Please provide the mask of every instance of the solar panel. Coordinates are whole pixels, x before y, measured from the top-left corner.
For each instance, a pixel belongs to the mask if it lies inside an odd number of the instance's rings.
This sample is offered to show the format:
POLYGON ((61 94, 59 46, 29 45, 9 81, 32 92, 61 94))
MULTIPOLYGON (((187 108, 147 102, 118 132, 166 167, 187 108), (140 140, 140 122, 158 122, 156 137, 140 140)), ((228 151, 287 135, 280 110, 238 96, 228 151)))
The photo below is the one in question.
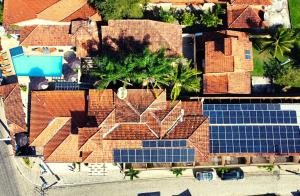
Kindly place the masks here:
POLYGON ((79 90, 79 88, 80 88, 78 83, 74 82, 56 82, 54 83, 55 89, 56 90, 79 90))
POLYGON ((125 163, 156 163, 154 162, 160 163, 164 163, 168 162, 172 163, 181 162, 194 162, 195 158, 195 150, 191 148, 161 148, 163 149, 157 148, 151 148, 147 149, 114 149, 113 152, 114 158, 114 162, 125 163))
POLYGON ((228 111, 235 110, 233 111, 242 110, 247 110, 251 111, 258 110, 280 110, 281 108, 280 104, 267 104, 263 103, 261 104, 204 104, 203 107, 204 111, 224 111, 224 110, 228 111))
POLYGON ((24 52, 22 46, 17 46, 19 47, 16 47, 9 49, 11 57, 19 56, 24 54, 24 52))
POLYGON ((209 116, 210 122, 210 124, 297 124, 297 115, 296 111, 289 110, 283 111, 264 111, 266 110, 260 111, 228 111, 224 110, 226 111, 206 111, 205 110, 204 115, 209 116))
POLYGON ((299 126, 273 126, 266 125, 268 126, 210 126, 210 149, 211 153, 300 153, 300 130, 299 126))
POLYGON ((142 141, 142 146, 145 147, 156 148, 156 147, 160 148, 167 147, 186 147, 187 145, 187 141, 185 140, 144 140, 146 141, 142 141))

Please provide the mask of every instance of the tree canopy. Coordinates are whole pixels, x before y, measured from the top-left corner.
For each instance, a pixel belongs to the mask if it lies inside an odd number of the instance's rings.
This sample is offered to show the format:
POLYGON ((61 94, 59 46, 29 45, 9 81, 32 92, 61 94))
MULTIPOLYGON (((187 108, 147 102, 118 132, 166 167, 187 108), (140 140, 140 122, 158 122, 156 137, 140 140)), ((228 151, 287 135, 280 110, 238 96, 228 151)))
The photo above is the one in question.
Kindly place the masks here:
POLYGON ((110 85, 114 85, 121 83, 123 87, 130 85, 146 88, 164 88, 171 87, 171 99, 175 101, 183 90, 190 92, 200 92, 200 78, 197 76, 201 73, 190 67, 190 62, 181 57, 166 57, 164 48, 156 52, 152 52, 148 49, 145 49, 143 53, 133 53, 125 54, 121 57, 115 57, 110 55, 104 54, 94 60, 95 67, 90 74, 99 79, 95 84, 95 86, 100 89, 105 89, 110 85))
POLYGON ((143 6, 142 6, 145 2, 145 0, 88 0, 89 4, 97 8, 106 21, 113 19, 119 19, 138 18, 142 18, 143 16, 143 6))
POLYGON ((269 29, 269 36, 265 36, 261 38, 258 38, 258 45, 261 50, 261 52, 268 52, 275 58, 281 59, 285 54, 290 54, 292 49, 293 49, 299 40, 300 36, 298 32, 295 30, 291 29, 287 29, 283 27, 275 27, 277 28, 269 29))

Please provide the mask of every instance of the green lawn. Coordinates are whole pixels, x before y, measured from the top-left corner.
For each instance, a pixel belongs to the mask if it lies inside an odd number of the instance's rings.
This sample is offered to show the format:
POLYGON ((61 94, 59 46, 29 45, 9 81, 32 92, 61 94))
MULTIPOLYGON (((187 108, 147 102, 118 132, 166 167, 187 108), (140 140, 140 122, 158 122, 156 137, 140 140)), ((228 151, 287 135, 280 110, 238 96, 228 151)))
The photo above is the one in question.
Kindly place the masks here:
POLYGON ((264 62, 270 57, 272 56, 267 53, 264 53, 260 54, 258 50, 253 47, 253 57, 254 65, 254 69, 252 73, 252 76, 263 76, 263 71, 264 73, 263 68, 264 62))
POLYGON ((289 2, 289 6, 291 21, 293 29, 294 28, 300 28, 300 4, 299 0, 290 0, 287 2, 289 2))

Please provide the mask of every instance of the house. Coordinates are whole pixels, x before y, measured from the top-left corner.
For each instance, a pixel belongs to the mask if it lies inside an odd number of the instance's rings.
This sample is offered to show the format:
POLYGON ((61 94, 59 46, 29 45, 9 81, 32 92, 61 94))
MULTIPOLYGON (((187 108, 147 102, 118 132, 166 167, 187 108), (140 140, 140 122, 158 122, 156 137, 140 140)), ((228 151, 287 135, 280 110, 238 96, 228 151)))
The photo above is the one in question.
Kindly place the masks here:
POLYGON ((3 22, 4 26, 8 27, 12 25, 22 26, 43 25, 66 23, 70 22, 74 20, 85 20, 90 19, 94 21, 98 21, 102 19, 101 18, 95 9, 94 9, 88 5, 87 0, 75 0, 77 1, 69 0, 45 0, 41 1, 37 0, 4 0, 4 5, 3 22))
POLYGON ((23 105, 21 97, 20 86, 16 83, 12 83, 14 84, 0 85, 0 89, 1 105, 1 116, 2 126, 8 126, 4 128, 9 131, 11 136, 12 136, 16 133, 24 132, 28 132, 27 131, 25 120, 25 113, 23 109, 23 105))
POLYGON ((104 49, 118 50, 122 49, 131 50, 142 50, 146 47, 149 47, 151 51, 156 51, 164 47, 170 55, 182 55, 182 29, 180 25, 161 22, 149 20, 111 20, 108 22, 108 26, 102 26, 102 41, 104 49))
POLYGON ((221 165, 228 164, 241 164, 232 161, 242 157, 246 158, 245 164, 255 163, 255 159, 260 157, 273 162, 279 157, 294 156, 296 161, 300 154, 300 136, 299 131, 300 105, 296 103, 256 103, 214 104, 207 101, 202 102, 194 101, 180 101, 172 102, 166 101, 166 90, 127 89, 127 98, 121 99, 111 90, 72 91, 36 91, 32 92, 30 122, 30 145, 35 147, 37 153, 43 156, 46 162, 56 162, 69 163, 73 162, 94 163, 135 163, 139 164, 152 163, 177 163, 186 165, 191 163, 197 166, 213 164, 221 165))
POLYGON ((79 21, 73 21, 69 23, 65 24, 53 25, 39 25, 27 26, 21 27, 20 32, 20 45, 24 46, 30 50, 33 50, 39 47, 46 47, 59 49, 63 51, 67 51, 75 47, 76 48, 77 56, 81 57, 85 57, 90 55, 98 50, 99 44, 99 40, 98 29, 96 24, 97 23, 85 20, 81 20, 79 21))
POLYGON ((203 62, 203 94, 251 94, 251 72, 253 69, 253 59, 252 44, 247 34, 248 33, 227 30, 223 31, 204 33, 202 37, 202 45, 199 47, 204 47, 204 53, 205 58, 203 62))
POLYGON ((82 162, 87 163, 124 162, 190 162, 205 162, 208 158, 208 119, 202 115, 201 102, 182 101, 170 102, 166 100, 166 90, 127 89, 127 97, 124 99, 120 99, 115 92, 109 89, 105 90, 73 91, 38 91, 32 92, 30 122, 30 145, 35 147, 37 152, 43 155, 46 162, 82 162), (118 154, 120 151, 125 152, 135 152, 142 153, 134 161, 125 155, 118 154), (152 152, 157 154, 149 155, 151 159, 142 152, 151 150, 157 150, 152 152), (158 155, 157 146, 164 155, 158 155), (158 156, 163 156, 161 160, 158 161, 158 156), (178 153, 174 158, 172 152, 178 153))

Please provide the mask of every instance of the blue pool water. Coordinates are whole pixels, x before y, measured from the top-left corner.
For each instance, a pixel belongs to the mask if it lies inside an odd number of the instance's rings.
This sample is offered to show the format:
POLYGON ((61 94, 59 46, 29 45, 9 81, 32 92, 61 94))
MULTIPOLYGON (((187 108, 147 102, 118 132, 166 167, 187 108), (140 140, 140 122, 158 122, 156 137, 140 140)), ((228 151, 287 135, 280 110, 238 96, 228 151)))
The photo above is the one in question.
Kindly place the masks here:
POLYGON ((13 56, 12 54, 12 59, 15 71, 17 76, 22 76, 43 77, 60 77, 62 74, 62 60, 63 62, 62 56, 29 56, 25 55, 13 56))

